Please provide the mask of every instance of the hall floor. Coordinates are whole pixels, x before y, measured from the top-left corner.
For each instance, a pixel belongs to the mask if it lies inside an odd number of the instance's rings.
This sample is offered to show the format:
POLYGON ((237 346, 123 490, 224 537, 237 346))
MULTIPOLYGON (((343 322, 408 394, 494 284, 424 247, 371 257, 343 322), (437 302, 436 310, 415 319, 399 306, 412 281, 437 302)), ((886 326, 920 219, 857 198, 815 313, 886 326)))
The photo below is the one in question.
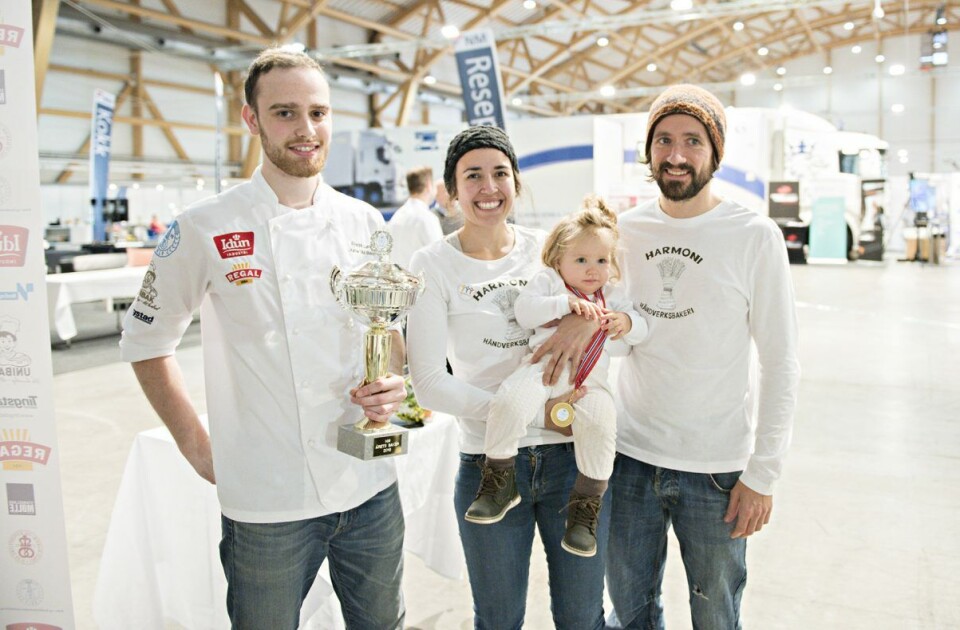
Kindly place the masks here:
MULTIPOLYGON (((749 579, 742 607, 745 629, 890 630, 960 628, 960 601, 955 586, 960 563, 960 263, 928 266, 891 260, 877 265, 792 266, 801 326, 802 382, 792 448, 783 478, 776 489, 773 521, 748 544, 749 579)), ((70 560, 77 628, 94 629, 91 603, 103 542, 123 469, 134 435, 160 424, 141 394, 129 366, 120 362, 114 335, 54 349, 56 407, 70 560)), ((409 629, 465 629, 473 627, 468 583, 438 576, 408 554, 404 582, 409 629)), ((671 539, 664 595, 668 628, 690 628, 686 587, 676 543, 671 539)), ((548 608, 546 569, 542 553, 534 554, 526 628, 537 630, 553 628, 548 608)), ((195 324, 179 356, 195 399, 202 401, 201 359, 195 324)), ((107 334, 114 332, 114 316, 90 310, 80 328, 107 334)))

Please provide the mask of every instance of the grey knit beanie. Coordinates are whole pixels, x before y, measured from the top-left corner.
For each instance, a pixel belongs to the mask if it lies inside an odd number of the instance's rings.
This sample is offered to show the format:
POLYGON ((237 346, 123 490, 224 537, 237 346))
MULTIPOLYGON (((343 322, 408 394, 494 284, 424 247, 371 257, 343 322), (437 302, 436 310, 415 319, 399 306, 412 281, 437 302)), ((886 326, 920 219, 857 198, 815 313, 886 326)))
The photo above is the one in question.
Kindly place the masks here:
POLYGON ((455 136, 449 144, 445 160, 444 175, 444 183, 448 193, 454 193, 456 189, 456 166, 462 156, 471 151, 477 149, 491 148, 501 151, 510 160, 517 186, 519 186, 519 170, 518 159, 508 136, 501 128, 489 126, 474 126, 466 129, 455 136))

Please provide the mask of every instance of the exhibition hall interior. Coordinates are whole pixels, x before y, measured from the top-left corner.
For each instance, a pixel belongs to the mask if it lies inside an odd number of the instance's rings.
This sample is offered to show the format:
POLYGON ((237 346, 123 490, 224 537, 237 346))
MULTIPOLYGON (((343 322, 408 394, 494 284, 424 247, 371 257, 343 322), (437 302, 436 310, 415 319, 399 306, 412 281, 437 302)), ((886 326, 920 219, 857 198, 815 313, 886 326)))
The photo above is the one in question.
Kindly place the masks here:
MULTIPOLYGON (((502 126, 515 150, 522 185, 508 222, 548 232, 592 193, 618 214, 659 198, 661 188, 646 159, 648 111, 665 88, 679 83, 699 85, 720 99, 726 119, 724 156, 710 183, 712 192, 766 218, 779 229, 795 297, 799 383, 792 432, 769 523, 748 539, 746 586, 739 612, 743 627, 753 629, 960 629, 960 601, 952 587, 960 567, 960 75, 950 40, 960 36, 960 2, 950 0, 3 0, 0 9, 0 455, 6 509, 0 510, 0 626, 7 628, 213 630, 230 627, 220 552, 221 514, 217 490, 194 471, 148 401, 119 345, 125 321, 151 325, 156 261, 181 245, 178 218, 194 204, 248 183, 269 149, 242 116, 247 68, 264 48, 274 46, 318 60, 329 84, 331 132, 322 182, 373 207, 389 223, 411 196, 407 173, 425 165, 441 180, 450 141, 473 124, 502 126)), ((441 630, 474 628, 474 605, 453 500, 462 436, 457 417, 419 407, 411 390, 396 421, 407 428, 396 466, 405 526, 403 582, 406 629, 441 630)), ((206 304, 186 317, 176 354, 191 401, 206 422, 208 361, 251 360, 240 347, 219 354, 204 345, 222 333, 205 319, 217 307, 206 304)), ((695 588, 687 583, 679 542, 670 533, 662 592, 665 626, 690 629, 695 588)), ((524 628, 553 629, 547 557, 538 536, 533 545, 524 628)), ((302 607, 300 628, 344 629, 343 614, 324 565, 302 607)), ((217 246, 231 284, 260 283, 260 271, 238 257, 254 249, 253 233, 230 226, 217 246)), ((437 239, 463 223, 455 207, 427 197, 437 239)), ((328 297, 342 287, 327 274, 306 292, 328 297)), ((367 327, 356 306, 349 326, 367 327)))

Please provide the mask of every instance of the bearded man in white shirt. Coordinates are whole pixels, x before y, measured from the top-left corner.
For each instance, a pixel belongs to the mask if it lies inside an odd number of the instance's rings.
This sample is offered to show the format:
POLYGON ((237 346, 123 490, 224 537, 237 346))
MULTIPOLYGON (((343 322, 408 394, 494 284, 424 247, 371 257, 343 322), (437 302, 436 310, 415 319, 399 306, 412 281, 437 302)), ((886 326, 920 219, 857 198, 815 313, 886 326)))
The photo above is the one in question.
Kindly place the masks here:
MULTIPOLYGON (((227 608, 234 628, 298 628, 300 607, 322 563, 329 559, 331 576, 348 628, 402 628, 405 611, 401 594, 403 519, 392 462, 362 462, 335 450, 337 427, 362 415, 377 423, 386 423, 406 394, 402 378, 393 374, 362 386, 362 330, 334 300, 328 281, 332 267, 354 268, 369 258, 356 252, 384 222, 371 206, 336 192, 321 180, 332 134, 330 88, 320 66, 306 54, 268 49, 249 66, 242 116, 251 134, 260 138, 264 159, 250 181, 188 208, 168 229, 155 252, 144 289, 125 317, 121 347, 124 360, 130 361, 148 400, 171 432, 181 452, 203 479, 216 484, 223 518, 220 553, 228 583, 227 608), (201 313, 209 437, 187 392, 174 352, 197 307, 201 313)), ((404 347, 395 333, 391 369, 399 373, 404 347)))
POLYGON ((443 234, 439 217, 429 208, 435 199, 435 191, 432 168, 425 166, 420 166, 409 170, 406 175, 406 182, 410 197, 393 215, 386 227, 393 237, 392 261, 404 268, 409 268, 410 259, 415 251, 442 238, 443 234))
POLYGON ((774 481, 779 477, 790 438, 799 380, 795 304, 783 234, 772 220, 713 194, 710 182, 723 157, 726 120, 722 104, 711 93, 691 85, 671 86, 650 106, 645 157, 661 193, 660 197, 623 214, 619 221, 624 258, 625 289, 649 325, 649 334, 624 361, 619 380, 618 454, 611 482, 611 521, 606 573, 618 628, 664 628, 661 594, 669 527, 675 530, 687 576, 693 627, 703 630, 740 628, 740 602, 746 580, 746 539, 770 521, 774 481), (751 386, 752 346, 759 360, 759 388, 751 386))

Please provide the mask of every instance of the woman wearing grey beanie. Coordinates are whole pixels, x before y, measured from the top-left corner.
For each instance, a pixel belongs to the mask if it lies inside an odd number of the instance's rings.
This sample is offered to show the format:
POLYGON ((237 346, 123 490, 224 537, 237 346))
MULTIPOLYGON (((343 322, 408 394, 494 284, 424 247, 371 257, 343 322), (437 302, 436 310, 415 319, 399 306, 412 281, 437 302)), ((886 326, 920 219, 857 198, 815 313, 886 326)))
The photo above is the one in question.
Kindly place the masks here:
POLYGON ((520 289, 542 266, 539 261, 545 233, 507 222, 521 189, 518 161, 507 133, 492 127, 472 127, 458 134, 448 146, 444 174, 445 185, 462 212, 465 223, 459 230, 415 253, 410 266, 425 275, 426 290, 409 317, 407 335, 410 371, 418 400, 426 407, 458 417, 461 458, 454 499, 473 597, 476 628, 520 628, 524 621, 531 549, 535 529, 540 534, 547 557, 553 619, 556 628, 586 630, 604 627, 602 592, 608 521, 603 511, 597 531, 598 553, 589 559, 561 550, 567 517, 566 504, 577 474, 572 438, 553 424, 546 411, 562 399, 548 401, 543 417, 531 418, 514 467, 501 471, 483 463, 484 435, 489 406, 501 382, 521 364, 532 332, 518 325, 512 308, 520 289), (496 508, 484 524, 461 517, 474 500, 484 494, 496 508), (448 358, 453 374, 445 369, 448 358))

